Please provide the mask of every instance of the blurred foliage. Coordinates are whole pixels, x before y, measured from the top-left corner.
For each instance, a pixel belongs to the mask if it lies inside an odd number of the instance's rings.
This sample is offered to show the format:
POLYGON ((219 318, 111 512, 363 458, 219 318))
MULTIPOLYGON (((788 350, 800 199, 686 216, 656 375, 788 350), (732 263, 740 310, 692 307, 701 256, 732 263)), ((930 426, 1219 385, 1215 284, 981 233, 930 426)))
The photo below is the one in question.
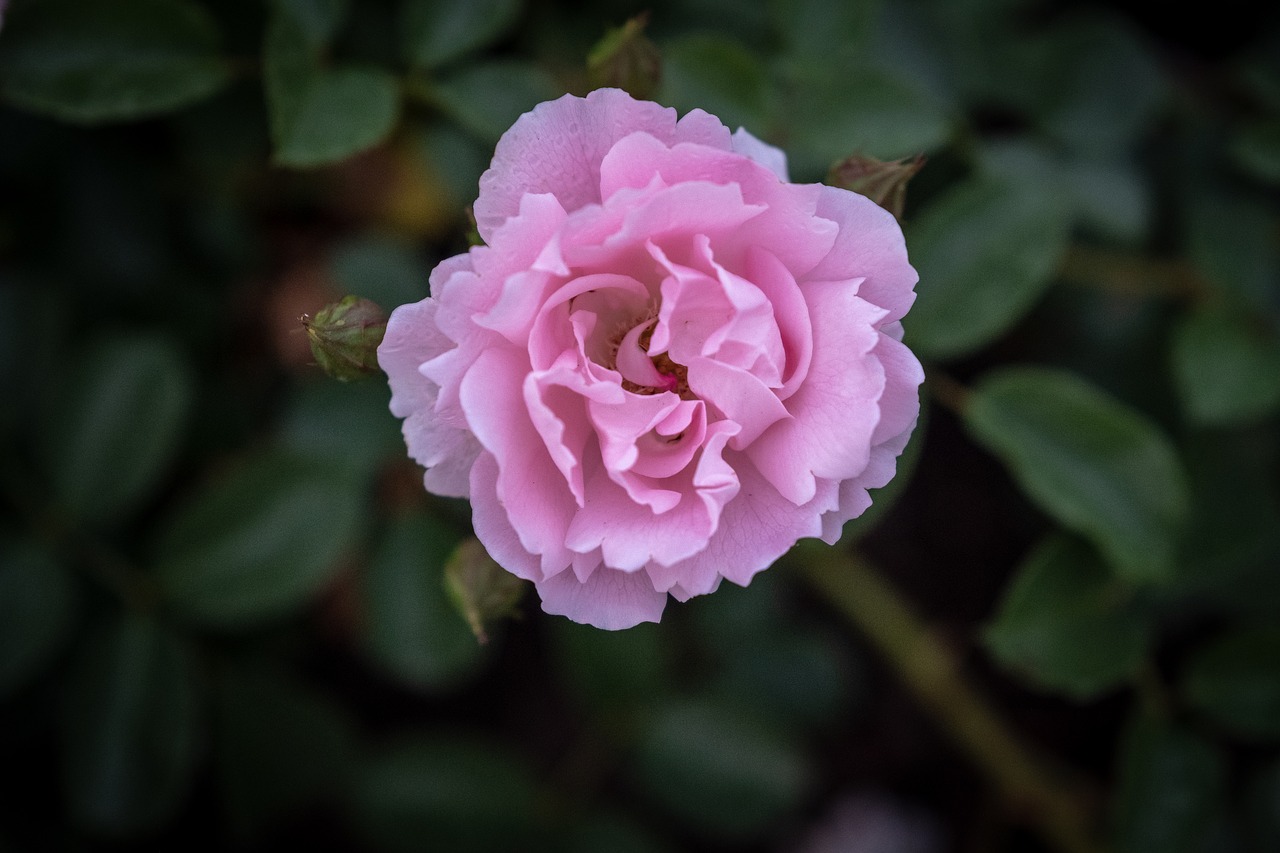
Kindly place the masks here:
POLYGON ((845 157, 927 158, 902 215, 920 281, 906 339, 925 360, 933 401, 894 482, 846 533, 924 608, 993 690, 1005 716, 1098 785, 1096 828, 1114 851, 1273 851, 1280 843, 1280 183, 1280 28, 1274 10, 1231 13, 1231 36, 1212 40, 1198 18, 1031 0, 559 2, 544 0, 14 0, 0 4, 0 440, 0 774, 0 849, 273 849, 285 841, 326 849, 570 850, 809 849, 807 839, 856 836, 822 818, 859 789, 909 801, 959 849, 1043 850, 972 776, 838 615, 782 569, 669 610, 663 622, 612 635, 542 616, 528 598, 481 648, 450 601, 443 574, 471 546, 466 505, 427 496, 397 434, 382 382, 340 385, 320 376, 297 318, 349 292, 389 307, 424 297, 433 263, 466 247, 467 209, 497 137, 535 102, 589 87, 587 58, 607 34, 647 11, 644 76, 659 101, 684 111, 698 106, 787 149, 793 179, 816 182, 845 157))

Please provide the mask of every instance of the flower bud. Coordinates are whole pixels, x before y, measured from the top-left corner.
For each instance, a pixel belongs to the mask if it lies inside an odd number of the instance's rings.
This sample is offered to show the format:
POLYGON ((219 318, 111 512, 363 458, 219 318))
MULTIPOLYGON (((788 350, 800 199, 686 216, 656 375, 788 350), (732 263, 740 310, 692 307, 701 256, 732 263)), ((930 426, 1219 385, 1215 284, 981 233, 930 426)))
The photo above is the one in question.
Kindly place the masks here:
POLYGON ((827 178, 827 184, 856 192, 867 197, 900 219, 905 205, 906 186, 910 179, 922 169, 926 161, 923 155, 896 161, 882 161, 866 155, 855 154, 832 165, 827 178))
POLYGON ((587 59, 589 81, 594 88, 610 87, 623 89, 636 98, 648 99, 657 91, 661 78, 661 58, 657 47, 643 33, 648 21, 648 14, 644 13, 629 20, 621 27, 609 31, 592 49, 587 59))
POLYGON ((341 381, 360 379, 378 372, 377 348, 382 341, 386 328, 387 316, 380 306, 369 300, 349 294, 339 301, 328 305, 319 311, 313 319, 308 315, 303 315, 301 321, 306 331, 312 352, 317 362, 328 375, 341 381))
POLYGON ((525 589, 525 583, 505 570, 491 558, 481 543, 473 538, 461 543, 449 558, 445 568, 445 584, 448 595, 481 644, 489 642, 485 626, 499 620, 513 616, 525 589))

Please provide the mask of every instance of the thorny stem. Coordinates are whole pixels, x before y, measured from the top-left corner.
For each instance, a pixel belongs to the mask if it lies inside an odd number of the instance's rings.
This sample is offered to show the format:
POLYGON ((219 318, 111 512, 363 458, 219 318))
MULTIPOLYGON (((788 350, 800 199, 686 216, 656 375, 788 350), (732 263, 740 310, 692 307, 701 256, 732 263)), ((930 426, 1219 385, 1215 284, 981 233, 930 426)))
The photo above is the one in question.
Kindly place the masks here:
POLYGON ((952 741, 994 783, 1006 805, 1035 827, 1059 853, 1098 853, 1102 848, 1092 835, 1092 797, 1086 786, 1021 740, 964 679, 956 655, 928 628, 894 589, 860 557, 832 548, 804 545, 789 559, 807 580, 836 609, 868 637, 952 741))

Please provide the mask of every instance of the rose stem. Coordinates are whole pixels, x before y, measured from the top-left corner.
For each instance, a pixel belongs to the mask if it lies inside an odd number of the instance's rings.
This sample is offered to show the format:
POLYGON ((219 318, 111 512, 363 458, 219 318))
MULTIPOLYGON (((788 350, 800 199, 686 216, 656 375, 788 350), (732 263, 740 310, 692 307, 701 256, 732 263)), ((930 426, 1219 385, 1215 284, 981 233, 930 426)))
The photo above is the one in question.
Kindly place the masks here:
POLYGON ((858 555, 805 542, 787 559, 825 599, 866 635, 885 657, 946 734, 993 782, 1008 805, 1039 828, 1046 840, 1062 853, 1095 853, 1101 849, 1090 833, 1090 797, 1085 786, 1018 738, 979 694, 962 678, 958 658, 928 627, 893 588, 858 555))

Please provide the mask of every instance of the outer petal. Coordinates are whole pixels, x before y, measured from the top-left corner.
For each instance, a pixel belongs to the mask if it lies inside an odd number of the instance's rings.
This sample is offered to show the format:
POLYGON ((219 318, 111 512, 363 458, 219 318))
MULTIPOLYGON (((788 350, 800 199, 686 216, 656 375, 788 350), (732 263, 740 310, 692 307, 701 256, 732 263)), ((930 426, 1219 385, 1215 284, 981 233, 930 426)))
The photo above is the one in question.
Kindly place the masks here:
POLYGON ((732 136, 732 146, 734 151, 748 157, 773 172, 782 182, 789 182, 786 155, 782 150, 758 139, 744 128, 740 127, 732 136))
POLYGON ((652 562, 646 569, 657 588, 669 590, 682 599, 711 592, 716 588, 721 576, 740 585, 746 586, 755 574, 767 568, 801 538, 818 536, 822 531, 820 516, 837 505, 837 487, 829 481, 820 481, 809 503, 798 506, 779 495, 745 455, 731 452, 725 456, 740 480, 740 493, 724 509, 719 527, 704 549, 689 558, 665 567, 652 562))
POLYGON ((574 621, 607 630, 618 630, 633 627, 642 622, 659 622, 668 594, 656 591, 645 573, 629 573, 598 566, 585 581, 579 581, 573 572, 563 572, 536 585, 545 612, 555 615, 563 615, 574 621))
POLYGON ((864 279, 858 290, 858 295, 888 312, 882 323, 887 324, 902 318, 916 298, 913 288, 919 277, 908 262, 904 238, 901 229, 893 216, 865 197, 839 188, 822 186, 818 200, 817 215, 836 223, 839 229, 834 245, 824 259, 803 277, 807 281, 844 281, 860 278, 864 279))
POLYGON ((582 98, 568 95, 554 101, 543 103, 521 116, 499 141, 490 167, 480 179, 480 194, 474 206, 479 233, 488 243, 495 229, 518 211, 521 198, 528 193, 553 193, 568 212, 602 201, 599 189, 599 166, 606 154, 620 138, 641 130, 669 143, 688 141, 729 149, 729 130, 712 117, 696 109, 677 124, 675 111, 650 102, 635 100, 619 89, 599 89, 582 98))
POLYGON ((884 368, 871 352, 882 337, 875 328, 884 311, 860 299, 846 282, 825 282, 803 286, 812 316, 814 348, 808 377, 786 404, 793 418, 776 423, 746 450, 761 472, 786 498, 799 505, 809 502, 815 494, 817 477, 840 481, 858 475, 868 463, 872 435, 880 418, 878 403, 885 385, 884 368))
POLYGON ((508 512, 497 494, 498 466, 491 454, 482 451, 471 471, 471 501, 473 512, 473 531, 491 557, 505 569, 523 579, 537 581, 544 579, 539 557, 525 549, 509 519, 508 512))
POLYGON ((523 398, 523 381, 529 367, 517 355, 494 348, 482 353, 462 381, 461 400, 476 438, 496 460, 499 471, 496 488, 497 500, 508 508, 508 517, 525 550, 541 556, 543 573, 548 575, 561 571, 573 558, 565 545, 565 533, 577 507, 564 477, 551 459, 543 441, 535 429, 523 398))
POLYGON ((402 430, 410 456, 428 469, 423 480, 428 490, 445 496, 464 497, 468 496, 470 468, 480 450, 479 445, 467 430, 452 425, 439 417, 435 410, 439 388, 418 370, 422 363, 451 348, 454 344, 438 330, 436 323, 437 303, 429 298, 421 302, 399 306, 389 318, 386 333, 378 351, 379 364, 387 374, 392 391, 390 407, 393 414, 403 419, 402 430))

